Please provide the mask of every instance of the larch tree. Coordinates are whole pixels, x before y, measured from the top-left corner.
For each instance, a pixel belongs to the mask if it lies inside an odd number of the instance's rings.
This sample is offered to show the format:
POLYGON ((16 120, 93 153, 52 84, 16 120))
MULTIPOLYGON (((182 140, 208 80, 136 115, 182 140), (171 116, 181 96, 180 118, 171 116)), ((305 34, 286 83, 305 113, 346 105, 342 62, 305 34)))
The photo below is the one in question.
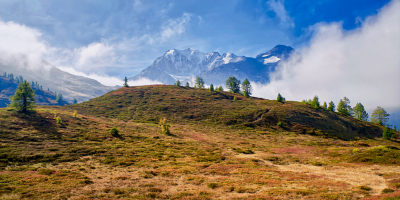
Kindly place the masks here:
POLYGON ((349 113, 347 109, 346 103, 341 99, 340 100, 338 104, 337 111, 337 112, 344 115, 349 115, 349 113))
POLYGON ((328 108, 326 109, 329 111, 330 111, 334 112, 335 110, 335 105, 332 100, 329 104, 328 108))
POLYGON ((240 91, 240 80, 239 80, 234 77, 229 77, 226 82, 226 86, 229 91, 230 92, 235 93, 239 93, 240 91))
POLYGON ((327 109, 327 105, 325 101, 322 106, 322 108, 327 109))
POLYGON ((283 98, 280 93, 278 93, 277 100, 277 102, 283 102, 283 98))
POLYGON ((210 91, 214 91, 214 87, 213 84, 211 84, 209 90, 210 91))
POLYGON ((23 81, 25 82, 20 83, 14 96, 11 97, 11 102, 10 107, 20 112, 27 112, 33 110, 35 106, 36 105, 34 95, 35 97, 35 92, 27 81, 23 81))
POLYGON ((204 88, 204 84, 205 84, 203 79, 201 77, 197 77, 196 80, 195 84, 195 88, 204 88))
POLYGON ((371 116, 371 122, 380 124, 386 126, 389 119, 389 115, 382 107, 378 106, 377 107, 372 113, 371 116))
POLYGON ((368 119, 368 114, 365 110, 364 107, 361 103, 357 103, 355 107, 353 109, 353 114, 355 118, 360 120, 367 121, 368 119))
POLYGON ((243 82, 241 86, 242 92, 243 90, 243 95, 246 97, 250 96, 252 93, 252 87, 250 83, 247 78, 246 78, 243 82))
POLYGON ((177 82, 176 81, 175 86, 181 86, 181 83, 178 79, 177 82))
POLYGON ((124 85, 122 86, 126 87, 129 87, 128 82, 128 80, 126 76, 125 75, 124 81, 124 85))
POLYGON ((317 95, 315 95, 311 103, 312 106, 316 109, 320 108, 320 106, 319 99, 317 95))

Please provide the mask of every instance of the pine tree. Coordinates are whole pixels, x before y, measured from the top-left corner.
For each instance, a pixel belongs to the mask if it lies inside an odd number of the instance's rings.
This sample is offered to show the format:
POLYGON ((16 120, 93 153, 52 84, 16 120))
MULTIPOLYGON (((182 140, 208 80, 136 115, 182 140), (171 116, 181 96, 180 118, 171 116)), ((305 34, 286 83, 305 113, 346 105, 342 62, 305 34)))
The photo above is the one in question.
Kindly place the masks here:
POLYGON ((317 95, 315 95, 313 99, 311 104, 315 109, 319 109, 320 107, 319 99, 317 95))
POLYGON ((327 105, 325 101, 322 106, 322 108, 327 109, 327 105))
POLYGON ((229 77, 227 81, 226 82, 226 86, 229 91, 229 92, 238 93, 240 92, 240 80, 239 80, 234 77, 229 77))
POLYGON ((282 102, 283 100, 283 98, 280 93, 278 93, 277 100, 277 102, 282 102))
POLYGON ((221 86, 220 85, 217 89, 217 91, 222 92, 223 91, 223 87, 221 86))
POLYGON ((60 105, 63 101, 63 97, 62 94, 58 94, 57 98, 56 96, 56 100, 60 105))
POLYGON ((201 77, 197 77, 196 80, 195 84, 195 88, 204 88, 204 81, 201 77))
POLYGON ((7 78, 7 74, 8 73, 4 72, 4 77, 7 78))
POLYGON ((241 87, 244 95, 246 97, 250 96, 252 93, 252 87, 250 83, 247 78, 243 81, 243 82, 241 87))
POLYGON ((35 100, 34 95, 35 97, 35 92, 31 87, 27 81, 23 81, 25 82, 20 83, 16 92, 15 95, 11 97, 11 103, 10 107, 13 108, 18 111, 23 112, 27 112, 34 109, 35 105, 35 100))
POLYGON ((353 108, 354 116, 355 118, 360 120, 367 121, 368 119, 368 114, 365 110, 363 105, 361 103, 357 103, 355 107, 353 108))
POLYGON ((31 86, 32 88, 36 85, 35 84, 32 80, 31 86))
POLYGON ((344 115, 349 115, 346 104, 341 98, 338 104, 337 111, 337 112, 344 115))
POLYGON ((124 85, 122 86, 126 87, 129 87, 128 82, 128 80, 126 76, 125 75, 124 81, 124 85))
POLYGON ((212 85, 211 83, 209 90, 210 91, 214 91, 213 83, 212 85))
POLYGON ((328 108, 326 109, 329 111, 330 111, 334 112, 335 110, 335 105, 332 100, 329 104, 328 108))
POLYGON ((179 80, 177 80, 177 83, 176 81, 175 86, 180 86, 181 84, 179 80))
POLYGON ((380 124, 386 126, 389 119, 389 115, 382 107, 378 106, 377 107, 373 112, 371 115, 371 122, 380 124))
POLYGON ((77 104, 78 103, 76 99, 74 99, 73 102, 73 104, 77 104))
POLYGON ((347 111, 348 111, 348 115, 353 116, 353 110, 350 104, 350 100, 346 97, 344 97, 343 100, 345 102, 347 111))
POLYGON ((189 82, 186 82, 186 87, 190 87, 190 86, 189 82))

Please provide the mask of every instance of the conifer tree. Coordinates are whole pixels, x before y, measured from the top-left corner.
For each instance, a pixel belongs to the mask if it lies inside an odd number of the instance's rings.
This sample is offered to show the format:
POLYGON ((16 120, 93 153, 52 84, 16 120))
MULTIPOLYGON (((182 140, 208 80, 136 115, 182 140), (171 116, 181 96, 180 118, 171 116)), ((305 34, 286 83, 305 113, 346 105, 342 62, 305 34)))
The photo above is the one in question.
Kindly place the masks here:
POLYGON ((189 82, 186 82, 186 87, 190 87, 190 86, 189 82))
POLYGON ((328 108, 326 109, 329 111, 330 111, 334 112, 335 110, 335 105, 332 100, 329 104, 328 108))
POLYGON ((244 95, 246 97, 250 96, 252 93, 252 87, 250 83, 247 78, 243 81, 243 82, 241 87, 244 95))
POLYGON ((78 103, 76 99, 74 99, 73 102, 73 104, 77 104, 78 103))
POLYGON ((322 108, 327 109, 327 105, 325 101, 322 106, 322 108))
POLYGON ((213 84, 211 84, 209 90, 210 91, 214 91, 214 87, 213 84))
POLYGON ((14 96, 11 97, 11 103, 10 107, 13 108, 18 111, 23 112, 27 112, 34 109, 35 105, 35 100, 34 95, 35 97, 35 92, 31 87, 27 81, 23 81, 25 82, 20 83, 14 96))
POLYGON ((229 92, 238 93, 240 92, 240 80, 239 80, 234 77, 229 77, 227 81, 226 82, 226 86, 229 91, 229 92))
POLYGON ((126 87, 129 87, 128 82, 128 80, 126 76, 125 75, 124 81, 124 85, 122 86, 126 87))
POLYGON ((319 99, 317 95, 315 95, 312 101, 311 105, 316 109, 320 108, 320 106, 319 99))
POLYGON ((223 91, 223 87, 221 86, 220 85, 217 89, 217 91, 221 91, 219 92, 223 91))
POLYGON ((63 97, 62 94, 58 94, 57 98, 56 96, 56 100, 60 105, 63 101, 63 97))
POLYGON ((177 83, 176 81, 175 86, 180 86, 181 84, 179 80, 177 80, 177 83))
POLYGON ((277 102, 282 102, 283 100, 283 98, 280 93, 278 93, 277 100, 277 102))
POLYGON ((345 102, 348 113, 348 115, 353 116, 353 110, 350 104, 350 100, 346 97, 344 97, 343 100, 345 102))
POLYGON ((31 86, 32 88, 35 87, 35 84, 32 80, 31 86))
POLYGON ((195 84, 195 88, 204 88, 204 81, 201 77, 197 77, 196 80, 195 84))
POLYGON ((8 73, 4 72, 4 77, 7 78, 7 74, 8 73))
POLYGON ((349 115, 346 104, 341 98, 338 104, 337 111, 337 112, 344 115, 349 115))
POLYGON ((365 110, 363 105, 361 103, 357 103, 355 107, 353 108, 354 116, 355 118, 360 120, 367 121, 368 119, 368 114, 365 110))
POLYGON ((380 124, 386 126, 389 119, 389 115, 382 107, 378 106, 377 107, 373 112, 371 115, 371 122, 380 124))

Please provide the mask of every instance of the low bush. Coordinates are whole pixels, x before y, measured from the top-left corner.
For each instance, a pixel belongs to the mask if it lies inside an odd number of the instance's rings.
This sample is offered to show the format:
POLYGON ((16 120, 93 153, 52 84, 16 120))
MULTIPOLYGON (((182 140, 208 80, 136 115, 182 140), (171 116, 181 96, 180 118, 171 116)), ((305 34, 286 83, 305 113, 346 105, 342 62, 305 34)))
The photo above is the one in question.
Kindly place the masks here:
POLYGON ((214 189, 218 187, 218 183, 217 183, 211 182, 213 183, 208 183, 207 186, 209 188, 214 189))
POLYGON ((115 127, 113 127, 110 131, 111 135, 115 137, 120 136, 119 134, 119 130, 115 127))

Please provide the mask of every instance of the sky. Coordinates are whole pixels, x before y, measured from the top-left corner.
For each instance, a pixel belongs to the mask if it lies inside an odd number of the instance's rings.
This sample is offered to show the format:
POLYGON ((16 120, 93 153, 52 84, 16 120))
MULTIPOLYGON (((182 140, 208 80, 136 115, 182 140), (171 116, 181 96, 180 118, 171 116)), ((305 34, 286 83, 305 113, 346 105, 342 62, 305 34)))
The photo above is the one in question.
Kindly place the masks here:
POLYGON ((272 82, 265 85, 254 83, 254 94, 266 98, 274 98, 279 91, 289 99, 298 101, 318 94, 323 101, 337 100, 343 96, 347 96, 355 101, 366 101, 368 109, 372 109, 378 102, 378 96, 390 93, 390 99, 385 105, 391 109, 400 108, 399 70, 400 30, 399 14, 394 11, 399 8, 399 0, 319 0, 234 0, 226 1, 204 0, 173 0, 169 1, 137 0, 105 0, 101 1, 87 0, 70 0, 66 1, 44 0, 0 0, 0 56, 8 58, 22 55, 34 63, 38 63, 40 59, 44 59, 63 70, 74 74, 93 78, 106 85, 120 84, 123 77, 133 77, 170 49, 182 49, 191 48, 206 52, 212 51, 221 53, 230 52, 240 56, 254 57, 280 44, 291 46, 303 56, 281 64, 277 72, 271 75, 272 82), (377 76, 385 81, 375 81, 377 76))

